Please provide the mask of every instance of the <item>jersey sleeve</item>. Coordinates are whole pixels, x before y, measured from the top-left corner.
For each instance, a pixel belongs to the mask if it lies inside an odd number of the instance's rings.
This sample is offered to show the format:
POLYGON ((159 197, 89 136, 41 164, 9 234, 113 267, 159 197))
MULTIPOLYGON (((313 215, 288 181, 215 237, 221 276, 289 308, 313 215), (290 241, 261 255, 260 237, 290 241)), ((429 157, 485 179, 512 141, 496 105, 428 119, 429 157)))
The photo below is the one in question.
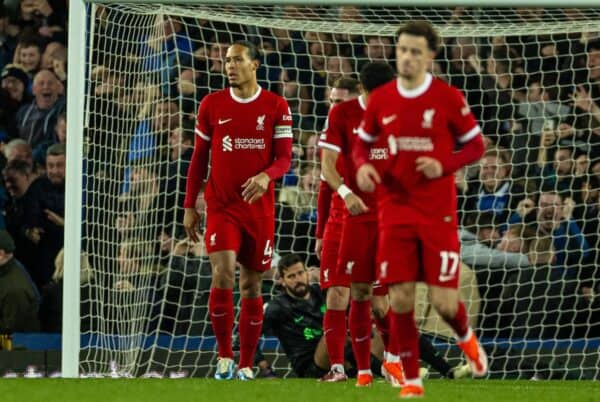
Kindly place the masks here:
POLYGON ((277 106, 277 111, 275 120, 274 131, 273 139, 293 138, 292 129, 292 118, 291 111, 287 103, 284 99, 280 97, 277 106))
POLYGON ((186 194, 184 200, 184 208, 194 208, 198 194, 199 194, 208 171, 208 167, 210 150, 211 132, 209 122, 209 114, 208 110, 209 98, 205 98, 201 103, 199 108, 195 130, 196 136, 193 154, 188 169, 188 173, 186 181, 186 194))
POLYGON ((451 92, 449 98, 448 107, 451 109, 448 111, 450 127, 452 133, 458 142, 463 144, 468 142, 480 134, 481 130, 463 94, 457 89, 453 87, 450 87, 451 92))
POLYGON ((291 164, 292 154, 292 142, 293 138, 292 129, 292 119, 290 111, 286 101, 280 97, 278 102, 274 128, 273 139, 274 159, 271 165, 265 171, 271 180, 280 179, 289 169, 291 164))
POLYGON ((377 141, 378 137, 379 128, 379 124, 377 118, 377 103, 381 101, 381 97, 377 97, 377 95, 373 94, 367 105, 367 107, 364 113, 362 122, 358 130, 358 135, 362 142, 367 143, 373 143, 377 141))
POLYGON ((343 150, 343 129, 344 131, 341 109, 337 104, 330 110, 329 115, 326 121, 318 143, 319 147, 331 150, 340 154, 343 150))
POLYGON ((210 127, 209 105, 211 97, 209 95, 201 102, 199 107, 197 116, 195 130, 195 134, 202 139, 209 142, 211 141, 212 131, 210 127))
POLYGON ((460 150, 440 159, 442 166, 444 175, 450 175, 460 168, 480 159, 484 151, 484 146, 481 134, 481 130, 464 97, 460 91, 454 87, 450 87, 451 91, 448 104, 449 110, 449 127, 454 138, 462 145, 460 150))

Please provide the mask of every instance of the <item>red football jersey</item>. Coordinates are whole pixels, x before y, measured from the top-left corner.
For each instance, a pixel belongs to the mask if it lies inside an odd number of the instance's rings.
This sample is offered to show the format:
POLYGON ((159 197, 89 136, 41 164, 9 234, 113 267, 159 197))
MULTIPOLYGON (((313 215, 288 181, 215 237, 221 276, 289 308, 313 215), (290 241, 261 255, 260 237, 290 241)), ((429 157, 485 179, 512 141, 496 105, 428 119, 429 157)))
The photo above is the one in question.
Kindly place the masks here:
MULTIPOLYGON (((365 99, 361 96, 359 97, 336 105, 331 109, 328 119, 328 123, 321 136, 319 143, 320 147, 332 150, 339 153, 336 167, 345 184, 358 196, 360 197, 369 209, 369 212, 355 216, 354 218, 376 219, 376 198, 374 193, 367 193, 360 191, 356 183, 356 169, 352 157, 352 152, 357 136, 359 127, 366 109, 365 99)), ((387 147, 376 146, 371 148, 369 156, 369 160, 374 163, 387 159, 387 147)), ((339 195, 338 197, 346 214, 345 204, 339 195)))
POLYGON ((384 183, 381 189, 379 207, 379 224, 413 224, 443 222, 456 222, 456 192, 453 174, 446 174, 436 179, 429 179, 416 170, 416 159, 421 156, 429 156, 443 162, 451 157, 457 142, 466 143, 480 135, 480 128, 460 91, 427 73, 424 83, 420 87, 410 90, 401 87, 397 79, 378 88, 370 95, 369 103, 359 130, 359 137, 366 142, 387 142, 389 150, 389 158, 387 164, 378 166, 384 183))
POLYGON ((273 216, 275 202, 273 180, 268 190, 260 199, 251 204, 244 201, 241 195, 243 183, 249 178, 263 171, 272 164, 274 157, 274 140, 281 138, 292 138, 292 118, 287 103, 282 97, 261 88, 249 99, 238 98, 230 87, 206 96, 200 104, 195 132, 202 140, 210 141, 210 172, 204 195, 209 209, 226 209, 230 212, 245 217, 273 216))

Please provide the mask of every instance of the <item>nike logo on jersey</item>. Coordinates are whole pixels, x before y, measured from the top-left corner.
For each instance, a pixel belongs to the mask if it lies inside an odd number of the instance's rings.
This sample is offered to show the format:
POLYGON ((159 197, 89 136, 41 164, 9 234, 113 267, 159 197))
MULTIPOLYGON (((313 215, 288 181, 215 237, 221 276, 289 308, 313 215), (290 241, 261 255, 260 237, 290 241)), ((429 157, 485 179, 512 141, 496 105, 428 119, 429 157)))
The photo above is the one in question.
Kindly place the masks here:
POLYGON ((446 282, 450 281, 454 279, 454 275, 450 276, 451 275, 439 275, 438 280, 441 282, 446 282))
POLYGON ((268 264, 273 260, 270 258, 266 259, 263 259, 262 262, 263 265, 268 264))
POLYGON ((356 338, 354 339, 357 343, 366 341, 367 340, 371 337, 369 336, 364 336, 366 337, 356 338))
POLYGON ((303 322, 304 316, 298 316, 300 317, 295 317, 293 320, 295 321, 293 322, 297 324, 300 323, 302 320, 303 322))
POLYGON ((383 117, 382 120, 382 125, 387 125, 394 121, 397 117, 397 115, 395 114, 392 115, 383 117))
POLYGON ((225 124, 231 121, 232 119, 233 118, 228 118, 226 119, 220 119, 218 120, 218 124, 221 125, 225 124))

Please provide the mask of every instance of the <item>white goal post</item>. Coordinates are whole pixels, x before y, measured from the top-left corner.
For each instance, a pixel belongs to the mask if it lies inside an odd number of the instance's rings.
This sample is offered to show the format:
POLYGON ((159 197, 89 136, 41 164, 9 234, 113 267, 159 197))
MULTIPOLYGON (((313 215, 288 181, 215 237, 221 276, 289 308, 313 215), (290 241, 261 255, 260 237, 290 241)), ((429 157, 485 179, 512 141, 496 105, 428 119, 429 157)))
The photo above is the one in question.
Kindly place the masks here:
MULTIPOLYGON (((453 1, 439 0, 429 1, 391 0, 378 0, 371 2, 366 7, 364 0, 327 1, 326 6, 332 9, 328 15, 314 14, 310 17, 282 17, 282 13, 271 8, 298 5, 298 1, 285 1, 235 0, 226 2, 205 0, 174 0, 170 1, 158 0, 131 0, 123 2, 117 2, 113 0, 70 0, 69 5, 68 71, 67 115, 67 146, 64 267, 63 321, 62 342, 62 376, 70 378, 79 377, 82 371, 107 371, 107 365, 113 361, 113 354, 119 355, 112 348, 125 348, 128 355, 123 358, 122 368, 124 373, 130 375, 140 375, 140 371, 133 365, 139 364, 138 357, 143 351, 150 350, 148 361, 144 361, 143 373, 154 369, 155 349, 160 349, 170 357, 179 362, 174 364, 174 370, 185 368, 192 364, 183 356, 171 356, 171 347, 182 342, 186 348, 191 334, 187 332, 179 338, 168 339, 160 348, 156 347, 160 334, 160 327, 164 320, 177 321, 179 314, 179 307, 189 301, 182 302, 182 295, 175 296, 176 300, 167 300, 167 294, 176 287, 177 281, 168 276, 156 280, 144 278, 140 285, 144 292, 135 292, 136 283, 121 281, 119 289, 114 288, 118 271, 115 261, 111 263, 111 271, 102 274, 109 276, 108 285, 101 281, 93 285, 86 285, 87 297, 99 297, 101 302, 86 300, 93 305, 88 313, 93 328, 86 334, 107 349, 104 353, 100 350, 97 365, 100 369, 93 370, 95 362, 86 361, 86 367, 82 369, 82 359, 90 360, 97 359, 96 354, 82 358, 82 332, 80 324, 83 312, 80 311, 82 282, 80 275, 82 253, 90 253, 92 258, 103 260, 112 258, 116 259, 115 248, 119 249, 118 253, 131 253, 122 248, 125 241, 108 251, 104 243, 119 240, 110 238, 122 229, 110 227, 101 235, 95 234, 95 225, 113 226, 113 222, 102 222, 103 216, 117 216, 120 209, 125 202, 122 191, 123 186, 131 184, 132 169, 136 167, 154 172, 167 162, 158 156, 144 156, 134 161, 127 159, 130 138, 118 138, 124 126, 131 131, 138 130, 144 118, 148 125, 152 125, 152 112, 159 102, 159 96, 143 100, 136 98, 137 90, 130 82, 128 74, 132 75, 131 82, 139 79, 137 83, 147 84, 146 94, 151 90, 167 93, 164 98, 179 104, 190 100, 172 95, 169 87, 177 87, 180 77, 165 75, 166 69, 173 68, 180 72, 181 54, 177 48, 157 51, 160 56, 169 52, 174 57, 175 67, 159 67, 152 71, 153 76, 146 81, 139 78, 148 72, 138 66, 144 63, 152 66, 148 69, 155 68, 154 61, 148 54, 149 50, 134 42, 136 38, 123 37, 115 40, 122 40, 119 50, 100 48, 110 42, 95 43, 96 38, 104 39, 97 31, 98 27, 97 15, 98 7, 110 7, 126 16, 118 24, 141 24, 138 34, 142 37, 163 37, 165 27, 157 22, 159 17, 174 16, 184 32, 202 30, 194 25, 198 21, 208 20, 216 23, 205 29, 216 34, 227 34, 233 37, 227 30, 232 25, 246 27, 242 34, 245 38, 260 41, 261 31, 273 29, 315 34, 316 40, 321 46, 330 45, 332 49, 327 56, 332 58, 349 59, 352 66, 351 73, 356 74, 360 60, 354 56, 354 49, 342 57, 341 50, 342 44, 338 43, 337 34, 354 35, 361 38, 374 37, 392 37, 399 24, 411 15, 418 15, 431 20, 444 38, 464 38, 467 43, 478 42, 480 38, 522 36, 531 35, 534 41, 543 36, 550 36, 550 42, 561 35, 566 36, 574 32, 586 37, 600 33, 600 11, 591 7, 597 7, 597 1, 575 0, 569 2, 569 7, 583 9, 581 13, 572 12, 575 17, 566 18, 558 8, 564 6, 564 2, 553 0, 525 0, 483 1, 471 0, 453 1), (114 135, 114 141, 107 140, 101 144, 90 144, 90 139, 86 137, 92 121, 104 118, 93 109, 105 99, 90 89, 98 85, 93 77, 100 73, 98 67, 103 67, 104 74, 115 73, 113 85, 117 88, 132 92, 119 99, 123 108, 149 108, 143 116, 141 110, 135 117, 140 119, 125 121, 126 115, 111 115, 111 111, 116 113, 117 109, 107 109, 105 118, 111 122, 105 130, 105 134, 114 135), (101 66, 102 56, 112 50, 129 52, 134 48, 139 52, 139 57, 126 66, 132 70, 112 71, 110 65, 101 66), (492 11, 480 20, 477 16, 469 20, 469 24, 449 23, 444 10, 457 6, 492 11), (504 15, 503 11, 516 7, 542 7, 547 10, 544 15, 546 19, 522 23, 504 15), (360 21, 351 18, 343 21, 335 19, 335 10, 336 6, 358 6, 367 17, 360 21), (90 189, 86 187, 92 181, 96 180, 95 174, 108 174, 107 186, 90 189), (110 191, 110 196, 94 205, 90 204, 89 197, 94 196, 93 191, 110 191), (114 164, 119 166, 108 167, 112 172, 90 170, 93 163, 97 165, 102 164, 114 164), (92 251, 84 249, 84 238, 86 244, 96 241, 100 244, 92 251), (126 170, 126 184, 113 182, 122 172, 126 170), (105 313, 111 316, 110 322, 102 321, 105 313), (329 39, 325 40, 321 38, 320 33, 326 34, 329 39), (94 147, 96 154, 90 154, 89 147, 94 147), (172 317, 166 317, 167 311, 174 312, 172 317), (138 315, 153 315, 141 319, 138 315), (149 324, 149 321, 158 321, 158 324, 149 324), (134 291, 128 292, 130 286, 134 291), (410 10, 404 13, 403 8, 410 10), (166 76, 166 81, 160 81, 166 76), (420 14, 419 9, 425 10, 420 14)), ((586 354, 590 344, 600 341, 596 339, 583 339, 576 347, 566 339, 548 339, 549 344, 545 344, 545 337, 533 346, 527 343, 528 337, 504 338, 505 334, 513 335, 507 323, 498 334, 493 336, 490 342, 494 350, 512 350, 502 356, 506 361, 495 375, 500 378, 511 376, 521 369, 511 368, 511 359, 517 360, 521 363, 526 360, 531 360, 534 366, 544 360, 542 371, 549 373, 547 377, 552 377, 554 372, 559 376, 571 378, 600 378, 600 374, 597 368, 600 364, 600 353, 590 357, 586 354), (556 364, 574 365, 573 361, 582 366, 580 371, 574 374, 573 370, 557 368, 556 364), (538 349, 537 354, 544 359, 537 358, 535 352, 519 352, 520 348, 538 349)), ((563 63, 554 67, 558 75, 569 77, 567 82, 555 82, 556 87, 572 90, 577 87, 575 77, 578 68, 583 67, 563 63)), ((139 234, 147 235, 152 230, 142 224, 132 232, 136 242, 131 247, 137 248, 136 258, 143 259, 153 252, 153 245, 139 239, 139 234)), ((322 112, 315 101, 305 116, 303 132, 318 132, 322 112)), ((532 159, 531 153, 538 150, 529 144, 523 146, 522 160, 514 165, 511 158, 509 169, 517 167, 529 172, 529 167, 541 162, 532 159), (524 167, 517 164, 522 163, 524 167)), ((161 211, 176 208, 163 200, 156 204, 151 205, 149 214, 156 220, 162 220, 163 224, 175 225, 177 222, 164 222, 165 218, 161 211)), ((303 57, 310 60, 311 50, 305 47, 300 50, 294 50, 288 56, 294 60, 293 74, 299 76, 305 71, 303 67, 297 67, 296 58, 303 57)), ((512 98, 508 102, 514 110, 526 103, 526 99, 532 91, 530 81, 524 78, 522 92, 524 97, 519 100, 512 98)), ((444 330, 436 323, 422 324, 428 320, 438 320, 434 317, 429 315, 421 318, 421 329, 444 335, 444 330)), ((497 132, 500 128, 489 129, 490 136, 501 145, 513 151, 514 140, 501 139, 497 132)), ((308 137, 299 136, 297 146, 308 153, 308 137)), ((301 7, 323 6, 323 0, 304 0, 301 7)), ((208 54, 197 55, 193 53, 183 56, 190 56, 190 70, 194 69, 194 57, 202 57, 204 61, 210 60, 208 54)), ((465 73, 465 66, 470 62, 460 58, 458 62, 462 67, 462 77, 466 83, 469 73, 465 73)), ((302 247, 306 248, 311 244, 312 236, 309 232, 302 235, 294 234, 294 236, 305 236, 302 247)), ((276 89, 281 82, 280 77, 272 78, 267 76, 266 80, 276 89)), ((151 144, 163 154, 169 150, 167 144, 151 144)), ((154 185, 149 178, 145 183, 142 177, 142 191, 146 191, 154 185)), ((298 88, 294 100, 301 104, 304 100, 301 88, 298 88)), ((203 82, 203 90, 214 90, 216 84, 203 82)), ((567 46, 566 56, 581 57, 581 53, 571 54, 574 50, 567 46)), ((160 363, 155 364, 165 371, 172 368, 170 364, 160 363)), ((470 103, 472 108, 485 108, 485 101, 474 104, 470 103)), ((506 277, 514 273, 504 266, 500 268, 506 277)), ((318 89, 325 92, 328 83, 325 79, 318 89)), ((474 90, 485 91, 483 79, 474 90)), ((302 219, 295 216, 291 220, 291 224, 295 226, 302 219)), ((197 302, 198 294, 191 291, 189 298, 197 302)), ((521 332, 529 336, 535 335, 525 327, 521 332)), ((478 315, 475 306, 472 318, 485 313, 486 307, 478 315)), ((473 172, 467 171, 466 176, 477 174, 477 168, 472 168, 473 172)), ((577 286, 578 279, 569 279, 570 285, 577 286)), ((494 299, 487 302, 496 303, 498 295, 492 291, 494 299)), ((170 269, 173 258, 169 256, 166 263, 170 269)), ((198 306, 187 304, 183 307, 193 310, 198 306)), ((482 40, 482 47, 491 46, 490 42, 482 40)), ((497 116, 494 127, 499 126, 501 117, 497 116)), ((481 65, 482 71, 476 70, 479 75, 485 74, 485 68, 481 65)), ((518 289, 514 290, 513 296, 516 300, 519 294, 518 289)), ((589 246, 595 253, 598 246, 594 244, 589 246)), ((178 116, 176 120, 181 124, 184 117, 178 116)), ((531 293, 521 297, 533 297, 534 289, 531 293)), ((131 55, 123 53, 118 55, 126 58, 131 55)), ((490 261, 485 268, 491 270, 492 266, 490 261)), ((583 140, 585 146, 590 147, 592 144, 583 140)), ((448 75, 445 70, 438 72, 442 75, 448 75)), ((529 76, 536 75, 535 72, 528 71, 529 76)), ((198 102, 198 97, 187 103, 198 102)), ((504 74, 513 76, 512 70, 504 74)), ((540 172, 536 177, 541 178, 544 174, 540 172)), ((170 217, 176 217, 178 213, 174 212, 170 217)), ((210 51, 207 46, 203 46, 206 52, 210 51)), ((534 280, 528 277, 529 285, 534 280)), ((308 168, 312 170, 312 165, 306 164, 308 168)), ((178 172, 177 179, 183 178, 178 172)), ((270 49, 275 54, 278 49, 270 49)), ((447 59, 448 64, 455 59, 447 59)), ((557 117, 556 123, 563 121, 557 117)), ((174 191, 182 191, 178 186, 174 191)), ((309 255, 311 250, 303 250, 309 255)), ((504 307, 509 309, 509 305, 505 303, 504 307)), ((326 65, 322 68, 325 75, 326 65)), ((429 310, 425 309, 425 314, 429 314, 429 310)), ((279 203, 286 203, 280 198, 279 203)), ((519 311, 512 311, 516 316, 519 311)), ((98 231, 106 230, 99 227, 98 231)), ((486 15, 482 10, 481 16, 486 15)), ((557 317, 561 317, 559 310, 557 317)), ((297 187, 301 185, 293 183, 297 187)))

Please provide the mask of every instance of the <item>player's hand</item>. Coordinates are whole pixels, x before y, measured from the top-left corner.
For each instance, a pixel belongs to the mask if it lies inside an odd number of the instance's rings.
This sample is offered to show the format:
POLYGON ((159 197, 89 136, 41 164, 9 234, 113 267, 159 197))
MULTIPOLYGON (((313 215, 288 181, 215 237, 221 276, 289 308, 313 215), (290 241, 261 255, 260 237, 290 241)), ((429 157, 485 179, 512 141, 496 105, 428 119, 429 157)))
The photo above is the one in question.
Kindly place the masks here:
POLYGON ((270 177, 266 173, 262 172, 248 179, 242 186, 243 189, 242 194, 243 199, 250 204, 257 200, 267 191, 270 181, 270 177))
POLYGON ((200 217, 197 211, 193 208, 185 208, 183 224, 187 237, 194 242, 199 242, 200 239, 196 230, 199 222, 200 221, 200 217))
POLYGON ((421 156, 416 159, 416 171, 423 173, 424 176, 429 179, 433 179, 441 177, 443 173, 443 168, 441 162, 437 159, 426 156, 421 156))
POLYGON ((318 259, 321 260, 322 250, 322 239, 316 239, 315 246, 315 253, 318 259))
POLYGON ((368 211, 368 207, 364 203, 360 197, 353 193, 349 193, 344 199, 346 207, 351 215, 357 215, 368 211))
POLYGON ((357 172, 357 184, 360 190, 366 192, 373 192, 377 184, 381 183, 381 178, 373 165, 366 163, 359 168, 357 172))

